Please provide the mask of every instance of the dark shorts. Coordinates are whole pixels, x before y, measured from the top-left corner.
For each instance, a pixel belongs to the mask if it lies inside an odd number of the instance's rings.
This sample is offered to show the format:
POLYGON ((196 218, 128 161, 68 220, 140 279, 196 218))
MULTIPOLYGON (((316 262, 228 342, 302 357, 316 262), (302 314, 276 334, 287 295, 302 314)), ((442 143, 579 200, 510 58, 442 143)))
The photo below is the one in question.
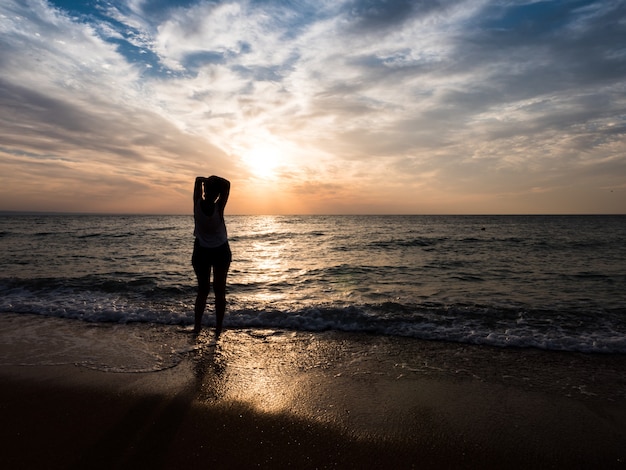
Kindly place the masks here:
POLYGON ((232 260, 232 256, 228 241, 217 248, 206 248, 201 246, 196 238, 194 244, 194 248, 192 258, 192 265, 199 281, 208 281, 211 269, 211 267, 228 268, 232 260))

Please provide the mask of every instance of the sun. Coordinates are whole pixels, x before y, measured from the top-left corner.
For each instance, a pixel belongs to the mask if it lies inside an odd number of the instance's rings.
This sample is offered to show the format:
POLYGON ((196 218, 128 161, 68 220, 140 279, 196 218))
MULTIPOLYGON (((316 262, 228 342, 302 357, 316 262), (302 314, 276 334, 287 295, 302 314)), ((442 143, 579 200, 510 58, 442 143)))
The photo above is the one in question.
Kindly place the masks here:
POLYGON ((281 163, 282 160, 280 152, 276 147, 267 145, 258 145, 245 152, 242 158, 243 162, 256 177, 266 179, 276 177, 276 172, 281 163))

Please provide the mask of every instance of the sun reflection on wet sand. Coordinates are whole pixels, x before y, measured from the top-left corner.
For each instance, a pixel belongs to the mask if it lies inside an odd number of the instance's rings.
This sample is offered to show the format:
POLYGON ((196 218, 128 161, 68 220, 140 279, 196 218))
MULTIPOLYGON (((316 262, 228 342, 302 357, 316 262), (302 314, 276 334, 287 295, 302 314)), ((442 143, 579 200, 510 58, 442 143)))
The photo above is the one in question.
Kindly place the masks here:
POLYGON ((207 357, 214 364, 199 381, 205 393, 198 394, 198 400, 210 406, 217 404, 228 407, 244 405, 260 413, 292 416, 330 426, 355 438, 364 438, 381 433, 389 435, 404 435, 406 426, 414 422, 415 416, 407 411, 420 401, 431 402, 447 392, 448 386, 439 385, 437 381, 426 382, 423 377, 418 380, 409 380, 398 368, 394 356, 384 352, 384 343, 370 341, 367 336, 357 341, 344 339, 339 336, 269 330, 241 330, 227 331, 207 357))
POLYGON ((211 405, 217 403, 225 405, 244 404, 261 413, 285 414, 330 425, 356 436, 366 436, 384 429, 393 434, 402 429, 401 423, 406 419, 405 403, 417 395, 416 382, 408 381, 398 382, 398 371, 394 356, 382 354, 378 344, 371 343, 366 336, 362 341, 337 340, 340 336, 264 329, 266 330, 227 330, 217 344, 204 358, 211 363, 204 376, 199 378, 201 388, 207 392, 199 394, 199 400, 211 405), (389 403, 389 394, 393 392, 395 403, 389 403))
POLYGON ((207 350, 199 364, 205 364, 202 377, 198 377, 202 382, 201 387, 211 393, 203 395, 204 399, 212 401, 218 400, 228 402, 244 402, 262 412, 277 413, 284 411, 291 411, 302 392, 302 386, 307 385, 300 380, 295 380, 298 361, 293 355, 293 348, 287 347, 290 340, 290 333, 277 335, 271 330, 260 330, 252 332, 239 332, 235 335, 226 331, 220 340, 219 344, 207 350), (284 380, 291 375, 294 380, 284 380))

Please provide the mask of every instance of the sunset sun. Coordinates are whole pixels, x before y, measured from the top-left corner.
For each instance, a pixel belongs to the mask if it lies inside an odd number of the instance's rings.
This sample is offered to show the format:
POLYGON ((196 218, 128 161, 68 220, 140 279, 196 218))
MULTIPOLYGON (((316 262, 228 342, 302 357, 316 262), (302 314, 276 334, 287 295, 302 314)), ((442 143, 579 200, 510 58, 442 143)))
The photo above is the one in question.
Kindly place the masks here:
POLYGON ((275 147, 267 145, 259 145, 252 148, 243 155, 242 160, 254 176, 260 178, 272 178, 276 176, 276 172, 282 161, 280 150, 275 147))

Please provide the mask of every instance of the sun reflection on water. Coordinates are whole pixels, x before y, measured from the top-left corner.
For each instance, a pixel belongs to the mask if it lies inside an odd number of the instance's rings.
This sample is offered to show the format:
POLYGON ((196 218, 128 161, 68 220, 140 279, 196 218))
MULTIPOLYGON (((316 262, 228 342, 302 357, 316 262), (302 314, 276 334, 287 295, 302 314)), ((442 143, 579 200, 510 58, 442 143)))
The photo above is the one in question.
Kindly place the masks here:
POLYGON ((233 271, 234 278, 239 284, 253 289, 250 295, 254 300, 267 303, 283 299, 290 294, 284 288, 285 281, 289 280, 290 265, 294 260, 293 245, 289 237, 285 237, 285 225, 280 222, 276 216, 255 217, 255 227, 246 227, 247 241, 237 246, 236 259, 236 267, 233 271))

